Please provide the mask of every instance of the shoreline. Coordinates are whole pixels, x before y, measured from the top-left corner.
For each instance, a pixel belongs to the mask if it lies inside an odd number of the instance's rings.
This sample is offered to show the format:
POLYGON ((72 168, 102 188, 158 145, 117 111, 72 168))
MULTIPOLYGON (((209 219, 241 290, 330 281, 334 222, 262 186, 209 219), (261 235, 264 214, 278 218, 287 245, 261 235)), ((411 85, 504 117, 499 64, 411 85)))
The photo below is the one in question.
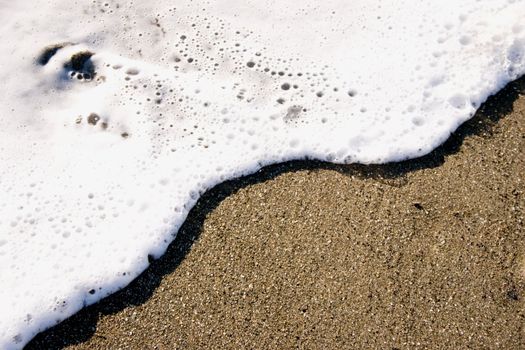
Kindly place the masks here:
POLYGON ((194 207, 167 252, 126 288, 81 311, 69 319, 36 337, 26 348, 155 348, 195 348, 213 344, 218 347, 330 347, 351 346, 404 348, 436 346, 446 341, 450 347, 479 346, 506 348, 525 346, 525 264, 523 210, 525 206, 523 175, 524 171, 525 99, 525 78, 521 78, 487 101, 471 120, 462 125, 443 145, 423 158, 385 165, 338 165, 309 161, 296 161, 267 167, 253 175, 224 183, 207 192, 194 207))

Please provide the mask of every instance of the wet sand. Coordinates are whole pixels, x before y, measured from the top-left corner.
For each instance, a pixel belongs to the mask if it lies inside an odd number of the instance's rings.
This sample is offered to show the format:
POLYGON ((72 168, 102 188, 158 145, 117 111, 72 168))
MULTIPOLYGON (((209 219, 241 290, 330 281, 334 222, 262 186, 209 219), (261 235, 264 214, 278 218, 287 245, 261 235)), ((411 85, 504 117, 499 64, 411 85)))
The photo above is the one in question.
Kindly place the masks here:
POLYGON ((487 102, 473 119, 464 125, 441 147, 428 156, 416 160, 380 166, 342 166, 313 162, 295 162, 269 167, 252 176, 222 184, 205 194, 193 210, 168 252, 127 288, 84 310, 54 328, 39 335, 27 349, 202 349, 366 348, 377 349, 447 348, 452 349, 525 349, 525 95, 525 80, 521 79, 487 102))

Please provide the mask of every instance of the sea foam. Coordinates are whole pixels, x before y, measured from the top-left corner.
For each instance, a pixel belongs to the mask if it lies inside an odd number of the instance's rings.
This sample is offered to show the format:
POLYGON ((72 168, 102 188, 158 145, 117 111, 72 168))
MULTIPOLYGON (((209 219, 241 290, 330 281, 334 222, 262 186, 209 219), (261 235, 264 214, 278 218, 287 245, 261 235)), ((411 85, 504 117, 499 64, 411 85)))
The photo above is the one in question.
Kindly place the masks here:
POLYGON ((461 123, 470 118, 485 99, 525 72, 525 5, 523 1, 422 1, 320 0, 115 1, 32 0, 24 2, 0 0, 0 194, 0 349, 21 349, 34 335, 126 285, 163 253, 201 193, 222 181, 254 172, 265 165, 303 157, 341 163, 381 163, 422 156, 441 144, 461 123))

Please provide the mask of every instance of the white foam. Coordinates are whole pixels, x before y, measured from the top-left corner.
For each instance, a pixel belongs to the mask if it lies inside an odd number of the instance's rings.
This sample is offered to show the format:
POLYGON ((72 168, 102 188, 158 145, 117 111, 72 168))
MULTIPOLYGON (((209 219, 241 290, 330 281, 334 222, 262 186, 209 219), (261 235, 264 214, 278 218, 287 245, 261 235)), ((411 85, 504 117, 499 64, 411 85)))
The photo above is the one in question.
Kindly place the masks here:
POLYGON ((440 144, 489 96, 525 72, 524 1, 344 1, 271 1, 219 0, 208 3, 190 0, 145 2, 38 0, 24 3, 0 0, 0 84, 0 193, 0 349, 19 349, 37 333, 126 285, 148 266, 148 255, 161 256, 201 193, 222 181, 253 172, 267 164, 305 157, 338 162, 382 163, 425 155, 440 144), (96 75, 90 80, 71 78, 71 55, 91 50, 96 75), (45 65, 35 63, 44 46, 65 42, 72 43, 57 51, 45 65))

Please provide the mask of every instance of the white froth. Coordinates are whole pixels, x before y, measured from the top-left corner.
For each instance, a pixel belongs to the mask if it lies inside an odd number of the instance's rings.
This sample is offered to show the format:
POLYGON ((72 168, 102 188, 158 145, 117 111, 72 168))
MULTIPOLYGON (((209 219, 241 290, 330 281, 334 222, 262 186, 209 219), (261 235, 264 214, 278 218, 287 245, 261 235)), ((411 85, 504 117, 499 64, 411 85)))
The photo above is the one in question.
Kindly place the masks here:
POLYGON ((20 349, 37 333, 126 285, 148 266, 148 255, 160 256, 175 236, 186 215, 203 192, 224 180, 255 172, 263 165, 299 158, 313 158, 337 162, 383 163, 421 156, 438 146, 463 122, 471 117, 486 98, 525 72, 525 3, 521 1, 396 1, 296 0, 138 1, 0 1, 0 193, 0 349, 20 349), (41 55, 46 46, 64 44, 44 60, 41 55), (73 62, 84 55, 81 66, 73 62))

